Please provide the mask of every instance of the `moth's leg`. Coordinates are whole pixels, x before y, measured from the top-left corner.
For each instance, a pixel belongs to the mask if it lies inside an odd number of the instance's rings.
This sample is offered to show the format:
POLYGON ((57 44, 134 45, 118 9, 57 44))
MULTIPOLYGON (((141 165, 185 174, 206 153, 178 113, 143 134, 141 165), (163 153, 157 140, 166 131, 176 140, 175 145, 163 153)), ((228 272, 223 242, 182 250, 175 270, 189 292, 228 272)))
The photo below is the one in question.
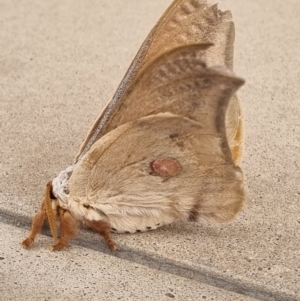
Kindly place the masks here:
POLYGON ((105 221, 93 221, 85 220, 85 224, 92 229, 97 232, 104 237, 105 240, 110 249, 113 251, 117 248, 115 243, 112 239, 110 233, 111 227, 109 223, 105 221))
POLYGON ((32 221, 32 225, 31 230, 29 235, 22 243, 22 247, 26 249, 33 243, 35 238, 37 234, 41 232, 41 229, 47 217, 46 212, 45 210, 41 210, 33 217, 32 221))
POLYGON ((60 221, 60 226, 61 236, 56 244, 52 246, 51 250, 54 251, 63 249, 63 248, 68 246, 68 239, 77 237, 77 225, 76 221, 72 215, 67 211, 61 208, 58 208, 59 219, 60 221))

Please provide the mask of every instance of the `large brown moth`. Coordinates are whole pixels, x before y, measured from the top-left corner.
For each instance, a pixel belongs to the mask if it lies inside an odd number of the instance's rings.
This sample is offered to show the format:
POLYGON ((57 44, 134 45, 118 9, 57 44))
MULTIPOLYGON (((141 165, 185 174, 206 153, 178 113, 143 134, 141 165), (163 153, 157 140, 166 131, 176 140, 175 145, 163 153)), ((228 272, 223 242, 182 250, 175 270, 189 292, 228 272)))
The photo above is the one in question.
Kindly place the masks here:
POLYGON ((61 172, 47 184, 44 198, 40 210, 34 217, 30 234, 21 244, 27 249, 33 242, 44 222, 48 219, 55 242, 51 250, 58 250, 68 245, 68 239, 76 236, 77 230, 76 221, 80 221, 102 235, 113 251, 117 247, 110 236, 110 232, 127 233, 146 231, 181 220, 197 221, 200 217, 219 222, 229 221, 241 210, 244 200, 243 176, 239 166, 242 153, 243 127, 240 103, 234 92, 245 82, 232 73, 233 65, 234 25, 230 11, 221 12, 216 5, 208 5, 204 0, 175 0, 163 15, 142 45, 113 98, 101 113, 89 132, 76 157, 74 164, 61 172), (56 220, 60 220, 60 238, 57 238, 56 220))

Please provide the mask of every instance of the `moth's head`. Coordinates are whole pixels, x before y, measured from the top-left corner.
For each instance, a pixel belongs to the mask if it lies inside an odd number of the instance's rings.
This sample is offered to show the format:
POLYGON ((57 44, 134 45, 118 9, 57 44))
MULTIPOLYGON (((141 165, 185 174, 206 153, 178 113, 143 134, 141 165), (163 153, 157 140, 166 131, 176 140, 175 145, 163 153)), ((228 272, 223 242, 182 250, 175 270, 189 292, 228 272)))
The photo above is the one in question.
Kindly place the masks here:
POLYGON ((61 171, 50 183, 48 183, 51 187, 51 199, 53 200, 57 200, 60 207, 67 209, 67 205, 69 196, 69 181, 74 169, 76 165, 77 164, 74 164, 61 171))
POLYGON ((57 201, 57 199, 54 194, 53 191, 52 181, 49 181, 46 186, 49 185, 49 196, 52 201, 57 201))

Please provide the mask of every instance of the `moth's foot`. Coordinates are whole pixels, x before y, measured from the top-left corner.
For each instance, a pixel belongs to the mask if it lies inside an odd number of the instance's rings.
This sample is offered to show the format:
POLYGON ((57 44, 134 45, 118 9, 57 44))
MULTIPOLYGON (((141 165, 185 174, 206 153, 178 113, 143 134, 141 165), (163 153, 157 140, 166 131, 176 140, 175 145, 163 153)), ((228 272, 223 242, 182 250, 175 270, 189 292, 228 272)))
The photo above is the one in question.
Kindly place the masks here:
POLYGON ((52 251, 57 251, 61 250, 66 247, 68 247, 68 242, 66 238, 65 237, 61 237, 56 244, 52 245, 50 249, 52 251))
POLYGON ((115 251, 117 248, 117 247, 114 241, 110 240, 111 241, 106 241, 111 251, 115 251))
POLYGON ((24 249, 28 249, 30 246, 34 241, 33 239, 28 237, 29 238, 27 238, 24 240, 23 241, 21 244, 24 249))
POLYGON ((111 250, 113 251, 117 249, 115 242, 112 239, 110 235, 111 228, 109 223, 105 221, 101 220, 99 221, 95 221, 85 220, 85 224, 90 228, 97 232, 102 236, 103 236, 106 242, 110 249, 111 250))

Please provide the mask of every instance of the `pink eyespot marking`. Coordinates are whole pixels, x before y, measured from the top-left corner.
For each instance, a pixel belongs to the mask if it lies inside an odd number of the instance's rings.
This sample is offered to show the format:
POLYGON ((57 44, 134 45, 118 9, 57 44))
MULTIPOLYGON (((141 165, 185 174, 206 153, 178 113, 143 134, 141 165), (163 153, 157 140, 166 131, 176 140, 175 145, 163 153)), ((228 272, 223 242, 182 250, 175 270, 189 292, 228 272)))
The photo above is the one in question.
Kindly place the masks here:
POLYGON ((155 160, 150 163, 150 166, 153 172, 157 175, 163 177, 172 177, 178 175, 182 168, 180 164, 176 159, 170 158, 160 158, 155 160))

